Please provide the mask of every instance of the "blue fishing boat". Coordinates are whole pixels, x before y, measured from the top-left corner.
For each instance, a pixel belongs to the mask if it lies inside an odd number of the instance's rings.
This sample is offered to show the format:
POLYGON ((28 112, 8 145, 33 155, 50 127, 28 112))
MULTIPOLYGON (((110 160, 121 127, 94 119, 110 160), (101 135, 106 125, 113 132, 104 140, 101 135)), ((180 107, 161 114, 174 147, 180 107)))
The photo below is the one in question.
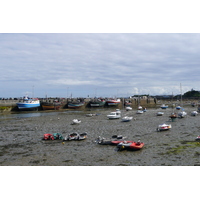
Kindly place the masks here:
POLYGON ((74 109, 82 107, 84 104, 84 102, 70 102, 72 103, 68 103, 68 108, 74 108, 74 109))
POLYGON ((40 108, 40 103, 39 99, 35 98, 30 98, 27 96, 25 96, 22 100, 22 101, 17 103, 18 109, 21 110, 37 110, 38 108, 39 106, 40 108))

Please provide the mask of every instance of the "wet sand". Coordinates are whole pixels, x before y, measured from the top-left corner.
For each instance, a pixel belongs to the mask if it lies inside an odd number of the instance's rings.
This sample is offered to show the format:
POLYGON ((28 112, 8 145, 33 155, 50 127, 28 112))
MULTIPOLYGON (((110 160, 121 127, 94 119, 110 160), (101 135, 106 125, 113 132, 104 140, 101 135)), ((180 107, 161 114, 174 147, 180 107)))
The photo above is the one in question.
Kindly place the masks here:
POLYGON ((190 116, 190 112, 197 109, 189 106, 184 109, 188 114, 186 118, 178 119, 174 122, 169 122, 169 116, 172 110, 169 108, 165 110, 159 109, 148 109, 144 114, 136 114, 136 110, 128 111, 122 111, 122 115, 126 114, 136 119, 129 122, 123 122, 119 119, 113 120, 108 120, 106 115, 115 109, 92 109, 91 111, 63 112, 57 112, 51 115, 41 116, 37 117, 2 119, 0 121, 0 165, 3 166, 189 166, 200 165, 200 143, 194 141, 199 133, 200 127, 199 123, 200 115, 196 116, 190 116), (132 140, 136 141, 139 139, 146 144, 142 150, 136 151, 125 151, 117 152, 115 146, 103 145, 99 145, 94 142, 98 136, 109 137, 116 134, 127 136, 127 140, 132 140), (63 144, 61 140, 49 141, 43 141, 42 138, 44 133, 63 133, 64 138, 68 133, 76 132, 80 133, 84 132, 88 132, 88 139, 81 141, 67 141, 63 144), (172 130, 161 132, 156 131, 157 126, 163 123, 168 123, 172 124, 172 130), (82 121, 79 125, 71 125, 72 120, 76 118, 82 121), (98 113, 98 116, 86 117, 86 113, 98 113), (164 116, 155 116, 158 111, 164 111, 164 116))

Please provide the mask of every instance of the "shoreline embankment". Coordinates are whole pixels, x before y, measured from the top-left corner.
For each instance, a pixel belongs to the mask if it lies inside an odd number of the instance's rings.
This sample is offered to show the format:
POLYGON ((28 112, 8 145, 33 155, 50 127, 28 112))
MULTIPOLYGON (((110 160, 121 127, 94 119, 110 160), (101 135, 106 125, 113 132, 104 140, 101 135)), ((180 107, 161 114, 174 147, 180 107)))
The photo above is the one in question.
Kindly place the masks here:
MULTIPOLYGON (((125 101, 127 101, 131 103, 130 105, 133 109, 137 109, 138 105, 141 105, 142 107, 149 108, 156 108, 163 104, 167 104, 170 106, 174 105, 172 104, 179 105, 181 101, 177 100, 164 99, 146 98, 141 98, 139 99, 135 98, 131 98, 127 99, 121 98, 121 101, 119 105, 115 106, 109 106, 106 104, 102 107, 105 108, 116 108, 123 109, 125 106, 125 101)), ((17 100, 8 99, 4 100, 0 100, 0 113, 16 111, 19 111, 17 104, 20 100, 17 100)), ((50 100, 49 98, 48 102, 52 102, 56 100, 60 100, 58 101, 62 102, 62 106, 60 110, 65 110, 69 109, 67 105, 70 102, 76 101, 81 99, 79 98, 64 98, 60 99, 56 98, 51 98, 50 100)), ((83 101, 86 103, 80 108, 76 108, 76 110, 87 110, 92 108, 94 108, 90 106, 90 101, 94 99, 88 98, 83 99, 82 97, 81 101, 83 101)), ((182 101, 183 105, 191 105, 192 102, 194 102, 198 105, 198 101, 194 99, 186 99, 182 101)), ((38 109, 38 111, 42 111, 42 104, 48 100, 42 98, 38 100, 40 100, 40 106, 38 109)))

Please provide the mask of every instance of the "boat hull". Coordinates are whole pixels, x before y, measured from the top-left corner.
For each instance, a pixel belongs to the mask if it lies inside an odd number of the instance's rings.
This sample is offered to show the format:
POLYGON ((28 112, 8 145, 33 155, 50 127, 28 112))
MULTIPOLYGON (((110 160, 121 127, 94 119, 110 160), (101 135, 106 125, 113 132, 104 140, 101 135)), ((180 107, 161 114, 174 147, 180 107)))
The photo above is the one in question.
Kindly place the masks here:
POLYGON ((83 103, 76 103, 78 104, 72 103, 68 103, 68 108, 72 108, 77 109, 75 108, 80 108, 85 104, 83 103))
POLYGON ((40 107, 40 103, 38 102, 36 103, 17 103, 18 109, 21 110, 36 110, 40 107))

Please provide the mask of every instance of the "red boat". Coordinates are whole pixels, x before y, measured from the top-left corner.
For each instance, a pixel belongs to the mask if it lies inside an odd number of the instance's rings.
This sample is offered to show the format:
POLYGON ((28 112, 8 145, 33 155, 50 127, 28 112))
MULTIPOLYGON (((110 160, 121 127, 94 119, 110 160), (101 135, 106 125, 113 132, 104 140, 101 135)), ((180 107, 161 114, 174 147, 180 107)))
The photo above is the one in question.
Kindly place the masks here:
POLYGON ((45 135, 44 133, 43 140, 54 140, 54 136, 52 134, 46 133, 45 135))
POLYGON ((129 141, 125 141, 127 142, 122 142, 117 145, 117 150, 119 151, 126 150, 124 149, 129 150, 139 150, 143 148, 144 147, 144 143, 139 141, 137 142, 129 141))

